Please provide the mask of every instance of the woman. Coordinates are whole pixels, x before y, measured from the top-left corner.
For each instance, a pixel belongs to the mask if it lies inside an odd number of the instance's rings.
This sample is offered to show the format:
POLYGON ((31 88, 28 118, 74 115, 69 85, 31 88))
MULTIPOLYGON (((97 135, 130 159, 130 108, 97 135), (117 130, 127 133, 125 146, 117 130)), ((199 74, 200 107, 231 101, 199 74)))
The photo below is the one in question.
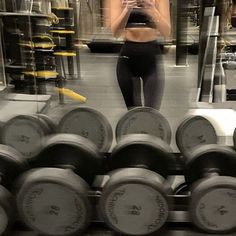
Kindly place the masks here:
POLYGON ((169 0, 110 0, 111 17, 110 25, 112 32, 115 37, 124 37, 125 41, 124 45, 121 50, 117 65, 117 74, 118 82, 124 98, 127 108, 129 109, 140 104, 135 103, 133 92, 133 79, 137 79, 142 78, 143 82, 144 106, 153 107, 159 110, 164 87, 164 82, 160 65, 161 61, 161 54, 160 49, 157 43, 158 34, 166 37, 170 36, 171 28, 169 6, 169 0))

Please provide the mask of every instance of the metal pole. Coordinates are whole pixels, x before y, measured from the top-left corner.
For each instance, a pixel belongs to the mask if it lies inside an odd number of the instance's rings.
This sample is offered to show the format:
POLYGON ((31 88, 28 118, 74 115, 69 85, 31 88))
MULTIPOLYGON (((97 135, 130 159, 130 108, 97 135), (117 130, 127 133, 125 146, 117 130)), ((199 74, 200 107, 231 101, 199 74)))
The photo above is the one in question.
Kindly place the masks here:
POLYGON ((176 30, 176 65, 179 66, 186 66, 187 64, 187 19, 184 9, 185 6, 186 8, 186 2, 183 0, 177 0, 177 8, 176 6, 177 14, 177 21, 176 30))
MULTIPOLYGON (((79 23, 81 19, 80 14, 81 5, 81 1, 79 0, 75 0, 74 7, 74 14, 75 30, 75 38, 76 44, 79 40, 80 36, 80 32, 79 23)), ((80 50, 78 46, 75 47, 76 56, 76 60, 77 74, 77 79, 81 80, 80 60, 80 50)))

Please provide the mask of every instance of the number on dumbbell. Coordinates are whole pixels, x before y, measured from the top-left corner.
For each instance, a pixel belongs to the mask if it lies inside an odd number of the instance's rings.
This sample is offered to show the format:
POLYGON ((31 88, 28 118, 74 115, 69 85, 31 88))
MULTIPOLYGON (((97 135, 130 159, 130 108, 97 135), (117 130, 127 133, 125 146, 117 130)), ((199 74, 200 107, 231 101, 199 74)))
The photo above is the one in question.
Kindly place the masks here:
POLYGON ((50 209, 49 214, 52 215, 59 215, 60 209, 60 207, 56 206, 51 206, 50 209))
POLYGON ((134 205, 131 207, 131 211, 130 209, 129 214, 134 215, 140 215, 140 213, 142 209, 142 208, 143 207, 134 205))

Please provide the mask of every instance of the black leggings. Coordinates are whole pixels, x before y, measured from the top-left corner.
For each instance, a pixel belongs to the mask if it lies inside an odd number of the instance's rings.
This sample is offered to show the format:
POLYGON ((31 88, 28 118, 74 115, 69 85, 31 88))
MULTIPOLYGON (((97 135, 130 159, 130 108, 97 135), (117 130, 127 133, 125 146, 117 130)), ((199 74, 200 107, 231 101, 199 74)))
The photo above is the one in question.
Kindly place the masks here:
POLYGON ((164 73, 161 56, 161 51, 159 46, 156 41, 146 42, 136 42, 126 41, 121 50, 118 61, 117 66, 117 79, 127 107, 129 109, 136 106, 141 106, 140 102, 141 94, 138 95, 138 99, 135 99, 134 89, 134 85, 141 82, 140 77, 143 81, 144 106, 151 107, 158 109, 160 108, 162 96, 163 96, 164 82, 164 73))

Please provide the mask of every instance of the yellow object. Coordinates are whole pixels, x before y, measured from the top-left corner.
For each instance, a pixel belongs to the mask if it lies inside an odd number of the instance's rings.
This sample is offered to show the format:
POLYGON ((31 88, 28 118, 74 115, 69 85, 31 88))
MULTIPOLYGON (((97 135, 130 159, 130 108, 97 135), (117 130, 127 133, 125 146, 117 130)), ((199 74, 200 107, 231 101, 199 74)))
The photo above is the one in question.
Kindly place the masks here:
POLYGON ((84 103, 86 102, 87 98, 77 93, 76 93, 73 91, 69 89, 61 88, 56 88, 56 90, 60 93, 65 95, 75 100, 78 100, 84 103))
POLYGON ((52 8, 53 11, 53 9, 57 10, 73 10, 73 8, 67 7, 56 7, 52 8))
POLYGON ((43 48, 43 49, 47 48, 52 49, 57 45, 49 43, 44 43, 40 42, 42 43, 36 43, 31 42, 27 43, 23 43, 19 45, 32 48, 43 48))
POLYGON ((52 49, 57 45, 55 45, 53 40, 50 36, 44 35, 37 35, 32 37, 35 38, 46 39, 50 41, 48 42, 39 42, 33 43, 35 42, 30 41, 23 43, 19 44, 22 46, 24 46, 32 48, 48 48, 52 49))
POLYGON ((57 46, 55 44, 47 43, 35 43, 34 47, 35 45, 35 48, 44 48, 42 49, 47 48, 53 49, 53 48, 57 46))
POLYGON ((28 75, 29 75, 40 78, 54 78, 59 74, 55 71, 29 71, 27 72, 23 72, 23 74, 28 75))
POLYGON ((34 43, 30 41, 25 43, 20 43, 19 45, 21 46, 33 48, 34 47, 34 43))
POLYGON ((53 54, 56 56, 63 56, 72 57, 76 56, 76 53, 74 52, 54 52, 53 54))
POLYGON ((50 33, 54 33, 63 34, 75 34, 75 31, 71 30, 50 30, 50 33))
POLYGON ((50 13, 49 15, 51 18, 51 22, 54 24, 58 24, 59 23, 59 19, 58 18, 54 13, 50 13))

